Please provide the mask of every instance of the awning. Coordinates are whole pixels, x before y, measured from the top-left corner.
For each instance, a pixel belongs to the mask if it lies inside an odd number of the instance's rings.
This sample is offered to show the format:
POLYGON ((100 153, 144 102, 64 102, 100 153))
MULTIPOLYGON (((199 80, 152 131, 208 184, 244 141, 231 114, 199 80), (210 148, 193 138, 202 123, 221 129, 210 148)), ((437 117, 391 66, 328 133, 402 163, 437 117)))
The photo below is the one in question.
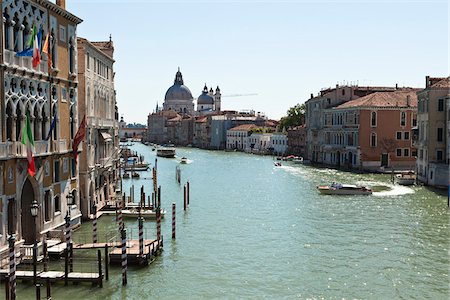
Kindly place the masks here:
POLYGON ((105 132, 100 132, 100 133, 102 137, 105 142, 108 142, 112 141, 112 136, 109 134, 105 132))

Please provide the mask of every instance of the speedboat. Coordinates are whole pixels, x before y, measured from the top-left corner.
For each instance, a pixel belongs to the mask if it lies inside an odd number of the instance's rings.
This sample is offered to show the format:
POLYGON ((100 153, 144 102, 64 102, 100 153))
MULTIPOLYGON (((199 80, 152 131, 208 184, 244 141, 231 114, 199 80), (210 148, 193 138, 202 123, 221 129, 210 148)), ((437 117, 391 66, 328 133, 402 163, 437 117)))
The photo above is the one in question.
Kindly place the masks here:
POLYGON ((274 166, 278 166, 276 167, 281 166, 283 165, 279 162, 274 162, 274 166))
POLYGON ((182 157, 180 163, 183 164, 187 164, 187 158, 186 157, 182 157))
POLYGON ((303 157, 297 157, 292 160, 292 161, 297 164, 302 164, 303 162, 303 157))
POLYGON ((321 194, 334 195, 368 195, 372 194, 372 189, 368 188, 364 186, 359 186, 347 184, 335 183, 330 184, 332 185, 326 186, 317 186, 317 188, 321 194))
POLYGON ((411 173, 405 173, 397 174, 395 177, 395 181, 400 185, 414 185, 416 180, 416 177, 414 173, 410 172, 411 173))

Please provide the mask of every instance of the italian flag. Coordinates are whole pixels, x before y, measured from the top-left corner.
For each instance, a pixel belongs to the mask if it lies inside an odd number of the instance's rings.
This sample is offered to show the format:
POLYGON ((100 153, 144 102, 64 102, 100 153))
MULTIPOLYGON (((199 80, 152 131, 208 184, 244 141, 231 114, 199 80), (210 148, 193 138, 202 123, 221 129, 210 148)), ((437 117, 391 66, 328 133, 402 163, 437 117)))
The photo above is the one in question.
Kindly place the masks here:
POLYGON ((33 135, 31 127, 29 113, 27 113, 26 118, 26 124, 24 132, 23 130, 22 140, 22 144, 26 145, 27 147, 28 172, 32 178, 35 174, 35 167, 33 154, 33 150, 34 144, 33 135))

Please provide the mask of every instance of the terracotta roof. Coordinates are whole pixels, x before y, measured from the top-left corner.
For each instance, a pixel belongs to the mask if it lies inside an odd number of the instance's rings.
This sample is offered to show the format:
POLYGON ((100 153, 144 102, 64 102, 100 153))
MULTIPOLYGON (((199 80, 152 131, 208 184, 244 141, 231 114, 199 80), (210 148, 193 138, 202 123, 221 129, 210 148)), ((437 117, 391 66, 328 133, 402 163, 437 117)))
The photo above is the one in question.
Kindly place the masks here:
POLYGON ((171 122, 177 122, 182 120, 182 116, 178 115, 177 116, 166 121, 171 122))
POLYGON ((433 89, 433 87, 436 88, 450 88, 450 77, 446 77, 448 78, 444 78, 444 79, 439 81, 431 86, 433 89))
POLYGON ((207 122, 207 117, 205 116, 203 117, 199 117, 194 121, 197 123, 203 123, 207 122))
POLYGON ((334 109, 350 108, 359 107, 417 107, 417 89, 413 89, 409 90, 400 90, 393 92, 376 92, 363 97, 359 98, 355 100, 349 101, 338 106, 334 109), (409 95, 409 106, 407 103, 407 99, 409 95))
POLYGON ((245 124, 241 125, 234 127, 228 130, 233 131, 248 131, 254 128, 255 128, 259 127, 253 124, 245 124))

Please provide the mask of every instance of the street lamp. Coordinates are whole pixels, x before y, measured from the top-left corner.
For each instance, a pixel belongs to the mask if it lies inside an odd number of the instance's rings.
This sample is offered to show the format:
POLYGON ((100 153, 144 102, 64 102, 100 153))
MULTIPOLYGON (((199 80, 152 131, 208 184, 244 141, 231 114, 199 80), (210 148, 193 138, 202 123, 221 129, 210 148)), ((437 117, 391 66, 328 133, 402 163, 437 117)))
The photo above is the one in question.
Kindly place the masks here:
POLYGON ((70 206, 74 204, 74 197, 72 193, 70 193, 66 196, 67 200, 67 204, 70 206))
POLYGON ((31 205, 30 209, 31 215, 33 218, 34 223, 35 227, 34 234, 33 255, 33 280, 34 284, 36 284, 37 270, 37 243, 36 230, 37 232, 36 218, 38 214, 39 206, 36 200, 37 199, 34 199, 31 205))

